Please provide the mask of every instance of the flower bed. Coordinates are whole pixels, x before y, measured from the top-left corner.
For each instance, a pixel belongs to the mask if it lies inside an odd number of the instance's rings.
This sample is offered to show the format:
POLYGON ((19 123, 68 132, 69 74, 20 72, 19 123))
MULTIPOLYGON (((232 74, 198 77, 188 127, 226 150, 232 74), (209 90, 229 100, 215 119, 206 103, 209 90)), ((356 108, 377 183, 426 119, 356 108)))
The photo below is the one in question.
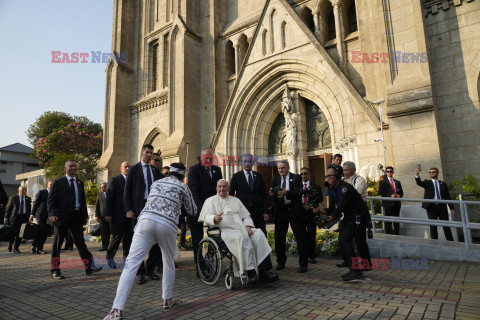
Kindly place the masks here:
MULTIPOLYGON (((325 230, 317 230, 316 239, 316 247, 315 245, 317 255, 337 255, 340 250, 338 239, 338 233, 333 231, 325 230)), ((298 254, 297 244, 294 236, 292 232, 287 232, 286 246, 287 250, 291 253, 298 254)), ((269 231, 267 234, 267 240, 273 251, 275 251, 275 242, 274 231, 269 231)))

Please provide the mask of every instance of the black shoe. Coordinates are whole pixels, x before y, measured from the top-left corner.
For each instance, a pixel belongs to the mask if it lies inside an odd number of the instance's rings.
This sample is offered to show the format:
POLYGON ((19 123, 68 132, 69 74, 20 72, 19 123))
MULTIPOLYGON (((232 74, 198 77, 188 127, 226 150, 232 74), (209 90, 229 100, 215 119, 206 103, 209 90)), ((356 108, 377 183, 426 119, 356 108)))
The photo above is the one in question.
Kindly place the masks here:
POLYGON ((307 270, 307 266, 300 266, 298 270, 297 269, 297 273, 305 273, 307 270))
POLYGON ((107 249, 106 248, 103 248, 99 249, 99 251, 107 251, 107 249))
POLYGON ((157 281, 160 280, 159 276, 154 273, 156 272, 151 272, 153 273, 148 273, 147 276, 151 278, 150 279, 157 281))
POLYGON ((318 263, 317 262, 316 258, 311 258, 313 259, 309 259, 309 263, 314 264, 318 263))
POLYGON ((112 269, 116 269, 117 267, 117 265, 113 259, 107 259, 109 267, 112 269))
POLYGON ((342 263, 338 264, 335 265, 339 268, 349 267, 349 266, 344 260, 342 263))
POLYGON ((258 278, 255 270, 247 270, 247 275, 248 279, 247 281, 247 285, 252 285, 258 283, 258 278))
POLYGON ((17 254, 18 254, 22 253, 17 249, 16 250, 15 248, 13 252, 17 254))
POLYGON ((58 271, 57 271, 51 274, 51 278, 55 280, 62 280, 66 278, 58 271))
POLYGON ((73 251, 73 247, 71 247, 68 249, 66 250, 73 251))
POLYGON ((285 269, 285 263, 277 263, 277 267, 275 269, 278 271, 285 269))
POLYGON ((264 271, 260 273, 259 280, 262 283, 268 283, 276 281, 279 279, 279 275, 277 273, 273 273, 269 271, 264 271))
POLYGON ((142 275, 139 275, 137 281, 138 284, 141 285, 145 284, 146 282, 145 277, 142 273, 142 275))
POLYGON ((49 252, 42 250, 37 250, 37 252, 35 253, 40 254, 46 254, 49 252))
POLYGON ((12 252, 12 247, 10 245, 8 248, 8 252, 12 252))
POLYGON ((365 279, 364 275, 363 275, 362 271, 358 270, 350 270, 350 272, 341 276, 342 278, 342 280, 347 281, 363 279, 365 279))
POLYGON ((31 249, 32 254, 36 254, 37 252, 37 250, 35 246, 32 246, 31 249))
POLYGON ((94 268, 86 269, 86 275, 91 275, 98 272, 102 270, 102 267, 92 267, 94 268))

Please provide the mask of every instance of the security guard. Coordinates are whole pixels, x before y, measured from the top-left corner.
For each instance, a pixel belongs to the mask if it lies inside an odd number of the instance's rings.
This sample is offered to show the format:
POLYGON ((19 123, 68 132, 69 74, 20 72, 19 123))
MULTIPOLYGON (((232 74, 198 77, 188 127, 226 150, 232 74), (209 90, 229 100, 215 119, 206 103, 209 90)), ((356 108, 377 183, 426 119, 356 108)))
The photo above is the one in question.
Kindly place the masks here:
POLYGON ((321 228, 330 222, 337 220, 343 215, 343 228, 339 238, 340 245, 341 249, 351 271, 341 277, 344 281, 348 281, 358 279, 365 279, 362 270, 370 270, 370 255, 368 245, 366 241, 366 229, 370 219, 368 208, 361 196, 351 184, 341 180, 337 165, 330 165, 327 169, 326 178, 330 186, 329 208, 323 211, 322 213, 329 215, 329 219, 319 225, 321 228), (356 269, 352 269, 352 259, 355 259, 355 251, 352 241, 354 238, 359 254, 363 259, 362 267, 356 269))

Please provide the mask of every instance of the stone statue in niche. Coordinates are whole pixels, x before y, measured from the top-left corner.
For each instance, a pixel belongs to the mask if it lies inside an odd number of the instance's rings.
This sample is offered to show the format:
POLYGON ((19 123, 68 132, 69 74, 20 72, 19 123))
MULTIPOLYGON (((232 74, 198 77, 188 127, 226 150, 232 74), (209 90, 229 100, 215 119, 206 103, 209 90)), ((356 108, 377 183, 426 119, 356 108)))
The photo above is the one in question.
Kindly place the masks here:
POLYGON ((287 145, 286 154, 290 157, 294 157, 298 151, 296 138, 297 136, 297 129, 295 108, 287 86, 286 85, 282 98, 282 112, 285 118, 285 125, 287 145))

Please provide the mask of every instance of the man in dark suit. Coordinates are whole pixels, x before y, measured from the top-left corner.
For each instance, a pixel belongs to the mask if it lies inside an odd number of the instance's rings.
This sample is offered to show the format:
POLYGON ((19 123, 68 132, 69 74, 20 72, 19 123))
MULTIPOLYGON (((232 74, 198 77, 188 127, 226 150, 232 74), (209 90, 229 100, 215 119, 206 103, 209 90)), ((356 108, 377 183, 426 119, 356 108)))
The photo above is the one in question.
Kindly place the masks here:
POLYGON ((305 213, 302 207, 300 191, 302 188, 301 177, 290 172, 289 162, 285 160, 280 160, 277 165, 279 176, 272 178, 270 185, 270 194, 271 198, 274 203, 275 231, 275 249, 277 260, 277 265, 276 270, 280 270, 284 269, 287 258, 285 253, 286 249, 286 236, 290 222, 297 243, 299 255, 299 266, 298 273, 303 273, 307 271, 308 265, 308 256, 306 244, 307 235, 306 232, 306 220, 305 213))
MULTIPOLYGON (((301 197, 301 202, 303 206, 304 213, 306 220, 306 230, 307 236, 306 240, 307 252, 309 259, 309 263, 316 264, 316 233, 317 227, 314 221, 314 214, 309 204, 311 200, 309 195, 305 195, 301 197)), ((303 167, 300 171, 300 175, 302 179, 302 189, 305 190, 309 189, 316 193, 317 199, 316 199, 318 204, 323 202, 323 198, 322 191, 321 187, 315 184, 310 181, 311 177, 311 173, 309 168, 303 167)))
MULTIPOLYGON (((150 163, 153 155, 153 145, 147 144, 142 147, 140 162, 130 167, 127 174, 124 193, 124 203, 127 218, 131 219, 134 227, 137 219, 144 207, 153 182, 161 178, 159 172, 155 169, 153 169, 150 163)), ((158 244, 156 244, 150 249, 146 264, 142 262, 142 264, 138 270, 138 278, 137 283, 141 285, 145 283, 145 276, 147 275, 153 280, 157 280, 161 279, 154 273, 157 260, 161 254, 158 244)))
POLYGON ((49 181, 47 184, 47 189, 41 190, 36 194, 35 200, 32 211, 31 219, 35 216, 36 220, 37 218, 38 228, 37 233, 34 240, 32 244, 31 252, 35 254, 46 254, 47 252, 43 250, 44 243, 45 243, 50 226, 47 222, 48 222, 48 212, 47 205, 48 195, 51 189, 53 181, 49 181))
MULTIPOLYGON (((400 181, 393 179, 394 171, 393 167, 389 166, 386 169, 386 175, 388 176, 379 182, 379 187, 378 192, 382 197, 401 198, 403 197, 403 190, 400 181)), ((401 201, 382 201, 382 205, 384 208, 385 216, 392 216, 399 217, 400 213, 401 205, 401 201)), ((392 226, 392 222, 385 222, 385 230, 386 234, 390 234, 399 235, 400 225, 399 223, 393 223, 393 229, 392 226)))
POLYGON ((188 175, 188 186, 190 189, 197 208, 197 212, 195 216, 187 216, 187 221, 189 225, 191 232, 195 263, 197 263, 197 253, 198 245, 204 235, 203 223, 197 221, 204 203, 206 199, 217 194, 216 187, 218 180, 222 179, 222 174, 221 169, 217 166, 213 165, 213 151, 206 147, 201 154, 201 162, 190 167, 188 175))
MULTIPOLYGON (((448 186, 445 182, 438 179, 439 169, 434 167, 429 170, 431 180, 421 180, 419 175, 421 168, 417 166, 415 178, 417 185, 425 189, 424 198, 425 199, 452 200, 448 188, 448 186)), ((422 208, 426 209, 427 213, 429 219, 438 220, 436 219, 449 221, 447 208, 447 204, 428 203, 426 202, 422 204, 422 208)), ((443 227, 446 240, 453 241, 453 236, 450 227, 443 227)), ((431 239, 438 239, 437 226, 430 226, 430 231, 431 239)), ((453 204, 448 204, 453 217, 455 213, 453 204)))
POLYGON ((130 162, 126 161, 122 163, 120 168, 121 174, 110 179, 107 186, 106 195, 105 220, 110 223, 112 238, 107 250, 106 257, 110 267, 116 268, 116 264, 113 260, 123 238, 123 259, 127 258, 133 235, 132 220, 126 218, 126 213, 124 203, 124 193, 126 177, 131 166, 130 162))
POLYGON ((31 210, 31 198, 26 195, 27 190, 25 186, 20 186, 18 190, 18 195, 12 196, 9 201, 6 208, 6 214, 4 220, 4 224, 9 225, 14 229, 14 233, 15 237, 14 241, 10 241, 8 249, 10 253, 12 250, 12 246, 14 243, 14 253, 21 253, 19 250, 19 246, 21 242, 21 238, 19 236, 21 226, 23 223, 27 223, 30 216, 31 210))
POLYGON ((229 193, 231 196, 235 196, 240 199, 243 204, 248 210, 256 228, 261 229, 266 234, 266 221, 268 221, 268 204, 267 193, 265 183, 261 174, 252 170, 253 160, 253 156, 250 154, 244 154, 241 158, 243 170, 240 171, 234 174, 231 180, 229 193))
POLYGON ((5 205, 6 205, 8 201, 8 197, 5 191, 2 183, 0 179, 0 221, 2 221, 4 220, 5 210, 5 205))
POLYGON ((54 226, 54 236, 52 250, 52 264, 51 273, 52 279, 60 280, 65 278, 60 271, 60 248, 67 231, 71 231, 74 242, 83 261, 86 270, 86 274, 90 275, 102 269, 96 268, 93 262, 93 257, 86 246, 83 234, 83 226, 87 225, 88 217, 85 195, 84 183, 76 177, 77 167, 77 162, 71 158, 65 162, 65 169, 66 175, 54 181, 50 192, 48 196, 47 204, 49 220, 54 226))
POLYGON ((102 248, 98 251, 106 251, 109 245, 110 239, 110 224, 105 220, 106 197, 107 183, 101 183, 101 192, 97 196, 96 202, 95 219, 98 222, 100 222, 101 230, 101 234, 102 248))

